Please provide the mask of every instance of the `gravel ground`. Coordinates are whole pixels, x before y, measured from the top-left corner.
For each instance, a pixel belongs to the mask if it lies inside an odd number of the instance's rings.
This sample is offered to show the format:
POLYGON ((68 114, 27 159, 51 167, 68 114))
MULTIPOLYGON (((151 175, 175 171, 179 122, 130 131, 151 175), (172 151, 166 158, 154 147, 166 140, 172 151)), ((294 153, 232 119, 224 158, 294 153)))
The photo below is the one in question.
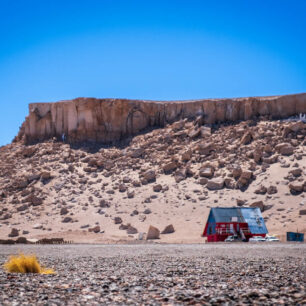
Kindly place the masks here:
POLYGON ((0 265, 4 263, 10 254, 15 254, 21 251, 26 254, 35 253, 46 267, 52 267, 57 271, 57 275, 37 275, 7 274, 0 268, 0 305, 52 305, 139 304, 153 305, 178 304, 225 304, 232 305, 241 304, 276 305, 283 304, 306 305, 305 285, 306 281, 306 244, 244 244, 167 245, 149 244, 137 245, 72 245, 50 246, 8 246, 0 245, 0 265))

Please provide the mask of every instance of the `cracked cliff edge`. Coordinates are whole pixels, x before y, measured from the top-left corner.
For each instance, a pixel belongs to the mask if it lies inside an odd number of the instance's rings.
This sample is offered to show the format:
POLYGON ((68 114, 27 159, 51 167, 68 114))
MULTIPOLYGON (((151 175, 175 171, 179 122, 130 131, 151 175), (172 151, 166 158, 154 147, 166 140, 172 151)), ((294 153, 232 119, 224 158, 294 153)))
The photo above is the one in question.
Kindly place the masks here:
POLYGON ((263 116, 273 119, 284 118, 306 112, 306 93, 280 96, 224 99, 213 99, 182 101, 155 101, 116 99, 79 98, 51 103, 29 103, 29 114, 20 129, 15 141, 23 140, 27 144, 47 140, 55 137, 59 140, 63 140, 69 143, 92 142, 97 142, 106 144, 121 140, 129 136, 133 136, 149 127, 163 127, 167 124, 182 119, 200 117, 203 124, 211 124, 225 122, 233 122, 252 119, 263 116))

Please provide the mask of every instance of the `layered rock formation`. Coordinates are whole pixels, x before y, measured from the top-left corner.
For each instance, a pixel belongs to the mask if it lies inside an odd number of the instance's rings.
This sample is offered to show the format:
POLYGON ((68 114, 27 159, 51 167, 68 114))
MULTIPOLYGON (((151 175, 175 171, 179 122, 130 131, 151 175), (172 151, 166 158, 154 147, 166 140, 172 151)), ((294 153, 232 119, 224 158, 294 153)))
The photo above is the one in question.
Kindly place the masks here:
POLYGON ((111 99, 79 98, 72 100, 53 103, 30 103, 29 108, 29 114, 22 126, 17 139, 23 138, 27 144, 49 139, 54 137, 72 143, 87 141, 108 143, 120 140, 125 137, 134 135, 149 127, 162 127, 179 119, 200 117, 203 124, 212 124, 218 122, 245 120, 260 116, 267 116, 271 118, 282 118, 306 112, 306 94, 297 94, 282 96, 241 98, 233 99, 218 99, 183 101, 154 101, 111 99))

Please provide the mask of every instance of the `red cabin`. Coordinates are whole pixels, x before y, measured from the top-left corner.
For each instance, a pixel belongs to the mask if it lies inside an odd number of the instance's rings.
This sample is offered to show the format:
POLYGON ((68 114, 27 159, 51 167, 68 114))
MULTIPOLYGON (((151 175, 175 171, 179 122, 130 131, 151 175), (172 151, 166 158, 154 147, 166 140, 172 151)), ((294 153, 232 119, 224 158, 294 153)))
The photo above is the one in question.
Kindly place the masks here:
POLYGON ((259 208, 241 207, 232 207, 228 208, 218 207, 214 207, 216 208, 211 208, 206 225, 204 229, 203 236, 206 237, 208 242, 221 242, 225 240, 228 236, 236 236, 238 240, 247 241, 252 237, 255 236, 260 236, 265 237, 268 232, 259 208))

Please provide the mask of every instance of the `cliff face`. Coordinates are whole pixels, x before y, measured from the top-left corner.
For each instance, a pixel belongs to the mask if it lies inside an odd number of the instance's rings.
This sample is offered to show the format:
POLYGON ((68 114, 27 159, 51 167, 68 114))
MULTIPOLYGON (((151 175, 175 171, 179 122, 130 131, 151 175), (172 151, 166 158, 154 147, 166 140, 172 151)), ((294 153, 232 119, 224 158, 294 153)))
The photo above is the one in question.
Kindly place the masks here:
POLYGON ((266 97, 258 97, 231 99, 219 99, 184 101, 168 101, 164 102, 156 101, 109 99, 79 98, 72 100, 53 103, 30 103, 29 108, 29 114, 20 130, 18 138, 24 138, 26 143, 31 143, 56 137, 72 143, 87 141, 93 141, 105 143, 110 143, 138 133, 146 128, 155 126, 161 127, 180 119, 201 116, 204 124, 212 124, 218 122, 246 120, 262 115, 274 118, 282 118, 306 112, 306 94, 266 97))

